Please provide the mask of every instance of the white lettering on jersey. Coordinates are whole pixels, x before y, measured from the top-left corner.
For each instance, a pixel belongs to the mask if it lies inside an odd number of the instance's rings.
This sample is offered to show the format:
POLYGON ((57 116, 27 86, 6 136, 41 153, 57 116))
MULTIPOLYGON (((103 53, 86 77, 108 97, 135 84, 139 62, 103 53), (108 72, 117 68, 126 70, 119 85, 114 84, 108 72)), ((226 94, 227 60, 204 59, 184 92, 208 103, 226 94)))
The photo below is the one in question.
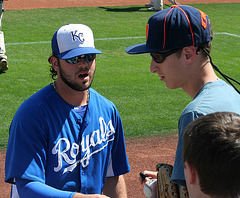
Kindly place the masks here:
POLYGON ((76 162, 76 158, 79 152, 79 145, 75 143, 73 143, 71 147, 70 142, 67 138, 60 138, 52 150, 52 154, 57 155, 58 162, 58 166, 53 168, 56 173, 62 169, 62 164, 63 160, 69 164, 69 165, 71 165, 64 169, 63 174, 69 171, 73 171, 76 167, 78 163, 82 163, 82 167, 87 167, 89 163, 91 156, 101 151, 106 147, 107 147, 108 143, 109 142, 114 140, 114 136, 115 130, 112 124, 112 120, 110 120, 107 125, 106 123, 102 117, 100 117, 99 120, 100 125, 100 129, 93 131, 93 133, 89 135, 87 135, 82 138, 81 145, 81 149, 84 154, 83 158, 77 161, 76 162), (103 145, 98 149, 91 152, 91 147, 95 147, 98 145, 103 145), (67 153, 71 148, 69 157, 67 153))

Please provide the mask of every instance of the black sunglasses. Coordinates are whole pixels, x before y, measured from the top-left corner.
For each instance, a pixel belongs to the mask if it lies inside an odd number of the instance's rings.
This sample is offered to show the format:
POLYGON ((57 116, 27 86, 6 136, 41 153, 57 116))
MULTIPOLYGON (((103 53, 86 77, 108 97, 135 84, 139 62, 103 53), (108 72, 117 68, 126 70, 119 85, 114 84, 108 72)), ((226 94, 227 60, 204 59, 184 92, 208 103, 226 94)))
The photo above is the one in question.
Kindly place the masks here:
POLYGON ((94 60, 96 58, 96 54, 84 54, 86 55, 82 55, 67 59, 65 59, 66 62, 71 64, 75 64, 80 62, 82 58, 84 58, 86 62, 90 62, 94 60))
POLYGON ((167 52, 154 52, 154 56, 153 53, 150 53, 151 56, 153 60, 157 63, 162 63, 165 59, 166 57, 171 55, 171 54, 175 53, 180 49, 175 49, 171 50, 167 52))

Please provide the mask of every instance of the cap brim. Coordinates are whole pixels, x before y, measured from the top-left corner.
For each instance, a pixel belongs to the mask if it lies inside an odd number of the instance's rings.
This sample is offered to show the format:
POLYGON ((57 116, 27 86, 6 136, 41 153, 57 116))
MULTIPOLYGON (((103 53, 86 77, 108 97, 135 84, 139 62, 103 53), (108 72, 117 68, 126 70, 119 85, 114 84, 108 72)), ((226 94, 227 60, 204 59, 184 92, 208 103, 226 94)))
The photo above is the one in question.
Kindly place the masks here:
POLYGON ((82 55, 87 54, 102 54, 102 52, 92 47, 81 47, 83 48, 79 48, 73 49, 69 51, 59 54, 58 55, 59 58, 62 59, 66 59, 71 58, 82 55))
POLYGON ((142 43, 144 44, 139 44, 131 46, 126 49, 126 52, 130 54, 138 54, 149 53, 154 52, 161 51, 161 49, 155 49, 147 47, 146 43, 142 43))
POLYGON ((148 50, 146 46, 146 43, 142 43, 144 44, 139 44, 131 46, 126 49, 126 52, 130 54, 135 54, 148 53, 148 50))

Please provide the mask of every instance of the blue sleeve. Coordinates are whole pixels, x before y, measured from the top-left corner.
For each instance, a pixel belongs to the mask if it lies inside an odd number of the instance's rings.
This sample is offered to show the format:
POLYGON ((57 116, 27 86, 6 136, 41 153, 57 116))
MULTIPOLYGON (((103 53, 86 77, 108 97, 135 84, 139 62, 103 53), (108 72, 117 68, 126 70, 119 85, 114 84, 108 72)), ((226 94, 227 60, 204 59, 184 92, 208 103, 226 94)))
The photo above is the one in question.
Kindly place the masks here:
POLYGON ((14 178, 24 179, 34 181, 38 181, 44 183, 45 181, 46 152, 47 148, 47 137, 45 133, 46 129, 45 128, 44 116, 39 108, 33 107, 36 105, 30 99, 27 105, 25 101, 17 111, 10 126, 9 133, 9 137, 6 158, 5 172, 6 176, 6 182, 14 183, 14 178))
POLYGON ((17 190, 20 197, 25 197, 44 198, 72 198, 72 197, 75 193, 76 192, 71 192, 59 190, 49 186, 40 182, 34 182, 26 180, 17 180, 16 183, 17 190))

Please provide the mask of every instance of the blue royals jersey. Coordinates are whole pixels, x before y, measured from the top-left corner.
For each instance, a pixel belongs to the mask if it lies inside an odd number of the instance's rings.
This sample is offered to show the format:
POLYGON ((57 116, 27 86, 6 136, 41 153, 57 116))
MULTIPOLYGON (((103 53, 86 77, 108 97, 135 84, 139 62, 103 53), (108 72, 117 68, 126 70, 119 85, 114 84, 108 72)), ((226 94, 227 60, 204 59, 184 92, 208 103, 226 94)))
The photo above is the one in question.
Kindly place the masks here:
POLYGON ((80 115, 74 111, 74 106, 68 104, 59 96, 50 84, 33 95, 22 104, 16 113, 11 124, 9 132, 9 139, 7 151, 5 169, 5 181, 14 184, 16 179, 23 179, 41 182, 58 189, 63 190, 91 194, 96 193, 101 194, 106 178, 124 174, 130 171, 130 168, 126 153, 124 137, 121 119, 115 105, 91 88, 89 90, 90 97, 89 102, 84 119, 80 115))

